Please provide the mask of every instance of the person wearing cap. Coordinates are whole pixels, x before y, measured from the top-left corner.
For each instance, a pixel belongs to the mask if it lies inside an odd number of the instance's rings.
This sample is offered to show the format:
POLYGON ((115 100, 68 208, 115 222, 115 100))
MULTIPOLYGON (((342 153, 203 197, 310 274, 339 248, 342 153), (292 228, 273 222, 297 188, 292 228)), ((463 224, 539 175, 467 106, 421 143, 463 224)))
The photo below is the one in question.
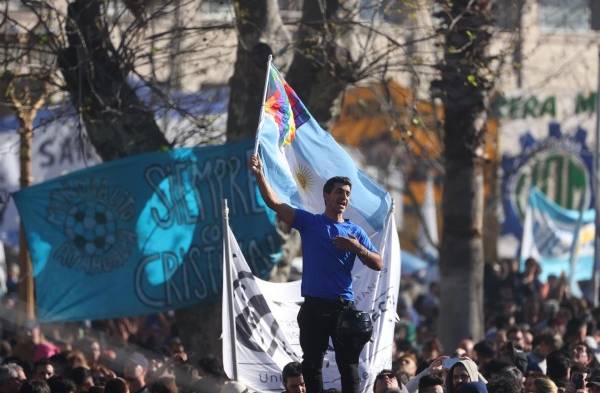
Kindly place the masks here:
POLYGON ((132 393, 150 393, 146 385, 146 375, 148 370, 149 362, 145 356, 137 352, 135 352, 129 356, 125 362, 124 367, 123 375, 129 386, 129 391, 132 393))
POLYGON ((308 393, 321 393, 323 389, 323 381, 322 370, 324 357, 331 337, 335 352, 337 366, 340 374, 343 393, 358 393, 360 386, 358 367, 360 352, 367 341, 355 340, 359 334, 342 334, 338 328, 342 315, 349 315, 348 309, 354 309, 354 291, 352 285, 352 270, 356 257, 369 268, 380 272, 383 266, 381 257, 365 232, 361 227, 344 218, 344 212, 349 205, 352 185, 349 178, 338 176, 328 179, 323 188, 323 195, 325 210, 323 214, 314 214, 301 209, 296 209, 281 201, 266 180, 260 158, 255 154, 250 157, 249 167, 255 178, 261 194, 267 206, 276 212, 279 219, 299 231, 302 239, 303 270, 301 291, 304 300, 297 317, 300 334, 299 340, 303 353, 302 371, 308 393))

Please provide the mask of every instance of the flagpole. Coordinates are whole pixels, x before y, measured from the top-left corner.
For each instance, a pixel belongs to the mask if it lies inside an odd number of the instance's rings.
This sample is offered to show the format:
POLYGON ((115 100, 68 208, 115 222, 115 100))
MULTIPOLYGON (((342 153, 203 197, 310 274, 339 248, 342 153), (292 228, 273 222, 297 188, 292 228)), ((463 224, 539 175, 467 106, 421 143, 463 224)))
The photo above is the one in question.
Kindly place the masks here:
POLYGON ((585 200, 586 192, 585 187, 581 194, 578 206, 579 215, 576 224, 572 242, 570 249, 570 260, 569 283, 572 295, 580 297, 582 294, 578 284, 576 281, 575 273, 577 261, 577 256, 579 249, 579 241, 581 226, 583 221, 583 217, 585 208, 585 200))
POLYGON ((267 63, 265 79, 261 104, 259 119, 257 127, 255 140, 254 151, 255 156, 258 152, 259 142, 259 138, 260 126, 261 126, 264 114, 265 103, 268 85, 269 78, 269 74, 272 61, 272 55, 269 55, 267 63))
POLYGON ((229 224, 228 215, 229 211, 227 202, 227 198, 222 200, 223 232, 223 238, 224 246, 223 251, 225 254, 225 270, 227 286, 227 297, 229 300, 228 304, 229 312, 229 328, 231 344, 231 352, 233 378, 234 382, 238 380, 237 360, 236 351, 236 329, 233 304, 234 300, 233 296, 231 260, 231 248, 229 238, 229 224))
POLYGON ((594 201, 595 217, 594 255, 594 264, 592 278, 592 292, 593 298, 592 302, 594 307, 598 307, 599 303, 600 287, 600 205, 600 184, 598 176, 600 175, 600 95, 600 47, 598 50, 598 68, 596 100, 596 118, 594 159, 593 166, 592 181, 594 201))

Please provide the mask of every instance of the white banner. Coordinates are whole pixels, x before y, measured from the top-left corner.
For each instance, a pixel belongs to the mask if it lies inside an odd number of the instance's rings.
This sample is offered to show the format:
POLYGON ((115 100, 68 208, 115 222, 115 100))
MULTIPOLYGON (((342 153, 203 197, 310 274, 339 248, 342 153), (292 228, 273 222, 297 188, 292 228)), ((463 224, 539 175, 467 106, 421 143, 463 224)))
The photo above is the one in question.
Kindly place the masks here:
MULTIPOLYGON (((259 279, 252 274, 240 250, 233 233, 229 230, 232 258, 231 262, 233 282, 227 284, 225 273, 223 280, 223 355, 225 371, 232 378, 233 369, 230 321, 234 317, 237 337, 235 348, 237 361, 238 381, 259 392, 280 392, 283 388, 281 373, 284 366, 291 361, 301 361, 302 352, 299 343, 299 332, 296 317, 303 299, 300 294, 301 281, 286 283, 271 283, 259 279), (229 302, 227 286, 233 285, 233 317, 229 312, 229 302)), ((384 368, 391 368, 392 345, 400 280, 400 249, 394 217, 390 214, 383 230, 372 237, 372 241, 379 247, 385 267, 379 272, 373 271, 359 262, 354 264, 353 277, 357 308, 371 313, 374 326, 373 337, 363 350, 360 361, 361 392, 370 392, 377 372, 384 368)), ((340 379, 331 342, 324 361, 323 378, 325 388, 340 388, 340 379)))

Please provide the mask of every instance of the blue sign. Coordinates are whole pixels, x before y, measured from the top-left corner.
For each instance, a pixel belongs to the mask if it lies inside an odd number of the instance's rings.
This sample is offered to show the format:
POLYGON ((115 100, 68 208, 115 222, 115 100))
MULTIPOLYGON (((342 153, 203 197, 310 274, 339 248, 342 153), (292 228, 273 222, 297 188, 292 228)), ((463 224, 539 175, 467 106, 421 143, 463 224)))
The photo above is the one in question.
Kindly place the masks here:
POLYGON ((230 224, 255 275, 266 278, 273 267, 273 256, 280 251, 280 241, 272 221, 266 212, 253 178, 245 166, 253 148, 251 140, 239 143, 145 154, 109 162, 30 187, 15 194, 15 200, 26 231, 34 269, 38 318, 43 321, 111 318, 157 312, 186 306, 213 298, 221 292, 222 262, 222 198, 228 198, 230 224))

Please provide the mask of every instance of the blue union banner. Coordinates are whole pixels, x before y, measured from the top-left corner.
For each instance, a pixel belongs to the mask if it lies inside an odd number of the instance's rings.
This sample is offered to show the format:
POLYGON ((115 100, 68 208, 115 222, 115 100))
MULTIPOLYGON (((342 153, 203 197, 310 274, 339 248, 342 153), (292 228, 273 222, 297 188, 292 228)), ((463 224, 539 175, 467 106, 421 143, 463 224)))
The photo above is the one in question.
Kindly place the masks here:
POLYGON ((221 200, 229 199, 230 224, 240 239, 241 246, 255 274, 262 277, 268 276, 280 244, 272 220, 266 213, 252 177, 246 169, 247 158, 252 152, 252 141, 240 143, 140 155, 110 162, 89 168, 25 189, 13 195, 26 231, 34 269, 38 318, 43 321, 97 319, 151 313, 186 306, 213 298, 221 291, 222 237, 221 200))

